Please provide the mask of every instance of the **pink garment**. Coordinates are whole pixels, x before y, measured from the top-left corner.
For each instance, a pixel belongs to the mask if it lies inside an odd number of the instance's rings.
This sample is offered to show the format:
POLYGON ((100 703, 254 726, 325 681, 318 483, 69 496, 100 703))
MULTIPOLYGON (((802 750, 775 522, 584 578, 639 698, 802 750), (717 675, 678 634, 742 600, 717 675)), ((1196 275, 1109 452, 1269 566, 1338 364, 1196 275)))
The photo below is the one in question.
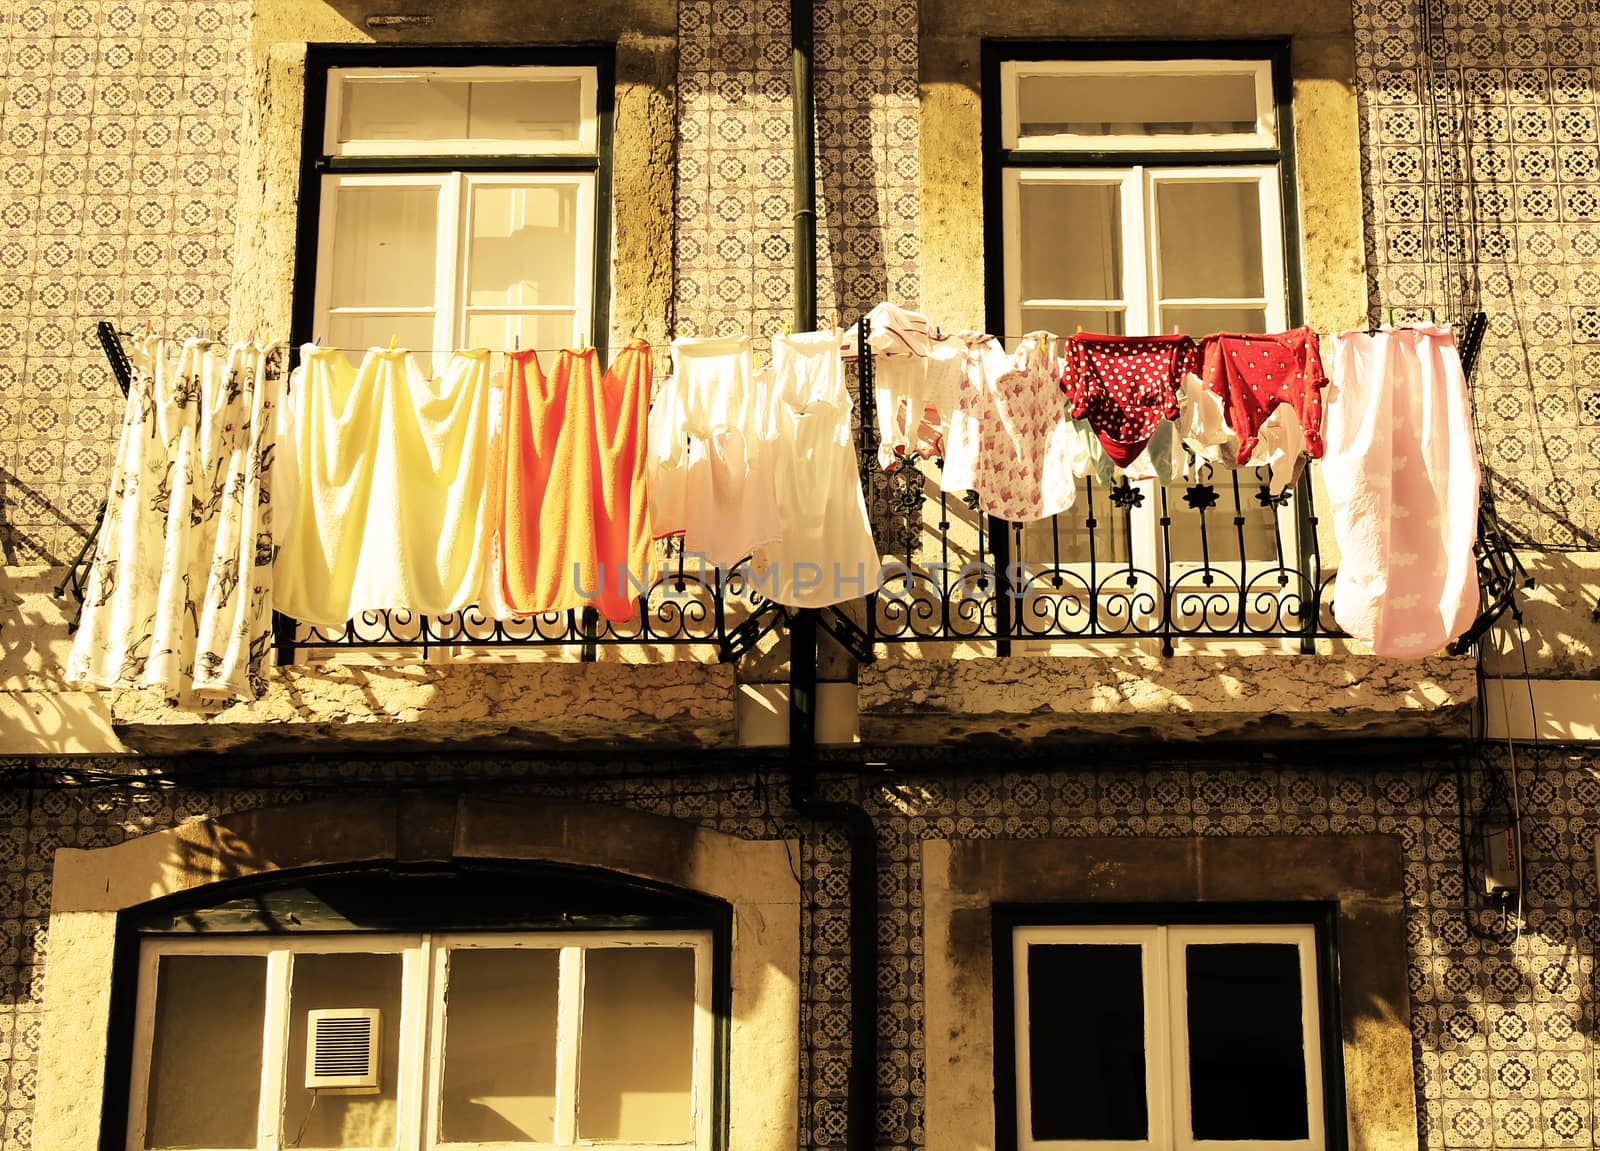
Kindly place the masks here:
POLYGON ((1332 608, 1340 626, 1381 655, 1414 659, 1436 651, 1471 626, 1479 605, 1479 588, 1474 555, 1480 479, 1466 385, 1450 327, 1423 325, 1413 328, 1386 329, 1375 335, 1357 331, 1334 336, 1332 379, 1326 394, 1324 477, 1341 555, 1332 608))
POLYGON ((1076 497, 1081 440, 1071 430, 1057 380, 1059 368, 1047 351, 1048 337, 1031 335, 1023 338, 1014 357, 1006 357, 997 344, 970 358, 951 427, 942 482, 945 490, 977 490, 984 511, 1011 522, 1027 522, 1050 517, 1071 507, 1076 497))

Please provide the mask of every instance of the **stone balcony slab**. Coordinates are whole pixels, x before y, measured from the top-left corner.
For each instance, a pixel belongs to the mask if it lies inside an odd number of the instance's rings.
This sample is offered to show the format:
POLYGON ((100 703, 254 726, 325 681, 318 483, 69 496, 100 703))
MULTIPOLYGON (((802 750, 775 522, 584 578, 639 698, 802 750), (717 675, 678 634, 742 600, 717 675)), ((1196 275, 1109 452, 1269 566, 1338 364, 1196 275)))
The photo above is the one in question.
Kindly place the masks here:
POLYGON ((859 682, 861 738, 867 744, 923 746, 985 740, 1016 743, 1227 740, 1294 741, 1335 737, 1464 739, 1469 735, 1477 691, 1472 657, 1437 656, 1414 662, 1357 654, 1156 655, 1133 652, 1123 655, 946 659, 890 657, 861 668, 859 682))
POLYGON ((470 746, 475 751, 528 748, 731 747, 735 741, 735 670, 729 665, 686 662, 647 664, 545 662, 470 666, 310 664, 280 668, 257 701, 222 704, 172 703, 153 690, 119 690, 112 696, 112 725, 121 741, 145 753, 237 750, 260 753, 348 751, 362 744, 402 747, 470 746))

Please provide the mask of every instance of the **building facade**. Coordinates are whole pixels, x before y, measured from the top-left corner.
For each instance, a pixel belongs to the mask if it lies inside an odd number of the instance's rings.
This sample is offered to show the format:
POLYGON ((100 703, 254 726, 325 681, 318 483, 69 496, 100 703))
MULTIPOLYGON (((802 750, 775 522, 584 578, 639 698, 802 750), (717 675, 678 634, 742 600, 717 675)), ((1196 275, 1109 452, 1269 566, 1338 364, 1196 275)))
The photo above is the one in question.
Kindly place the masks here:
POLYGON ((0 114, 0 677, 0 1138, 6 1147, 564 1145, 961 1150, 1111 1140, 1163 1147, 1255 1138, 1310 1149, 1592 1146, 1599 1113, 1595 809, 1600 789, 1600 353, 1600 22, 1582 0, 1158 4, 818 0, 797 37, 788 3, 604 0, 576 9, 457 0, 17 1, 4 13, 5 89, 0 114), (1045 537, 994 525, 911 469, 868 477, 882 554, 920 570, 957 557, 905 597, 807 615, 717 597, 714 622, 643 637, 570 619, 548 636, 425 635, 388 619, 369 639, 279 628, 280 665, 254 701, 172 704, 156 689, 95 691, 65 681, 76 571, 111 476, 125 399, 95 332, 307 341, 535 347, 777 332, 808 307, 802 238, 814 219, 815 321, 845 326, 885 299, 919 309, 951 331, 1317 329, 1487 316, 1470 388, 1486 497, 1485 585, 1507 597, 1469 648, 1408 661, 1371 654, 1324 627, 1321 577, 1338 566, 1313 469, 1291 506, 1218 481, 1246 509, 1169 534, 1161 486, 1114 493, 1045 537), (376 1094, 302 1090, 310 1004, 382 1011, 376 1094), (1040 599, 975 592, 966 563, 1034 562, 1055 547, 1052 574, 1086 579, 1096 623, 1029 616, 1040 599), (1239 577, 1220 612, 1115 590, 1106 575, 1175 589, 1233 537, 1239 577), (473 269, 530 257, 558 271, 516 296, 479 297, 473 269), (797 192, 796 84, 812 84, 814 217, 797 192), (495 104, 493 84, 543 84, 538 122, 495 104), (479 93, 428 105, 423 94, 467 68, 479 93), (1284 570, 1296 580, 1253 602, 1250 579, 1284 570), (344 260, 378 232, 391 262, 344 260), (1084 1056, 1077 1029, 1125 1037, 1084 1056), (497 1015, 555 1036, 533 1044, 497 1015))

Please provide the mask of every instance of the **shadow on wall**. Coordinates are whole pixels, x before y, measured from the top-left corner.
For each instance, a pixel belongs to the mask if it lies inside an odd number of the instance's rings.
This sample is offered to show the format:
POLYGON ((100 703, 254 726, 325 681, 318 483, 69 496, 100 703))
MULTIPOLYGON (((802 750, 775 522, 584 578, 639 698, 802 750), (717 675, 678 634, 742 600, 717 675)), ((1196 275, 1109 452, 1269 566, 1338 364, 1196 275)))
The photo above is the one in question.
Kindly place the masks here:
POLYGON ((65 510, 57 506, 44 494, 4 467, 0 467, 0 559, 6 566, 41 563, 56 566, 66 564, 71 556, 49 553, 38 533, 29 533, 29 526, 52 520, 59 526, 69 529, 77 541, 87 541, 91 536, 92 522, 79 522, 65 510))

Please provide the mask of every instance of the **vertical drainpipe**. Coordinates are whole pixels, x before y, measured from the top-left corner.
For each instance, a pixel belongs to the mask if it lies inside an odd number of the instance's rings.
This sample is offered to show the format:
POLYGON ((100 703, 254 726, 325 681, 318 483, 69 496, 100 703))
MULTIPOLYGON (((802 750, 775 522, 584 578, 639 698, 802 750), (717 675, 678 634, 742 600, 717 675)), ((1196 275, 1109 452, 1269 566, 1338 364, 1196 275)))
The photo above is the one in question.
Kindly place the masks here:
MULTIPOLYGON (((846 1099, 846 1151, 875 1151, 877 1123, 877 991, 878 979, 877 834, 870 814, 858 803, 823 800, 817 794, 817 763, 815 753, 815 716, 818 624, 816 608, 790 611, 790 713, 789 732, 791 800, 796 811, 809 819, 839 823, 847 835, 850 857, 850 909, 851 1037, 846 1099)), ((794 331, 804 332, 816 329, 816 214, 813 58, 814 0, 790 0, 793 119, 794 218, 794 331)), ((812 1146, 819 1143, 812 1115, 812 1146)))

